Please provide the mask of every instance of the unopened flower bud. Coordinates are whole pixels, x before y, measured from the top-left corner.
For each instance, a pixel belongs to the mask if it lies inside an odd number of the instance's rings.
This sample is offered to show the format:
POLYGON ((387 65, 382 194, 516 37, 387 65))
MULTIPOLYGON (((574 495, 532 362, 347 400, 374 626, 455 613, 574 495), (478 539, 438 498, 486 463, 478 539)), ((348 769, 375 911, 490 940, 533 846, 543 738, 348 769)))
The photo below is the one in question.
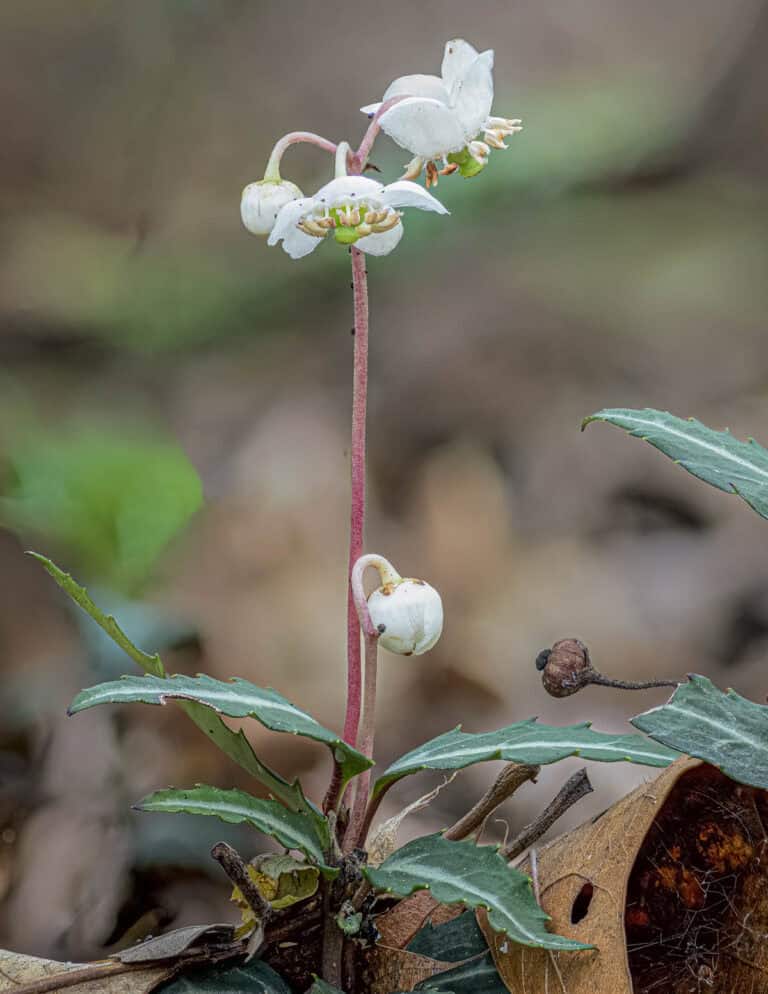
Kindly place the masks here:
POLYGON ((367 602, 371 621, 380 633, 379 645, 391 652, 404 655, 421 654, 432 648, 440 637, 443 625, 443 608, 440 596, 434 588, 420 579, 399 578, 391 582, 387 582, 372 592, 367 602))
POLYGON ((243 191, 241 199, 241 216, 244 226, 253 234, 266 236, 271 232, 278 214, 282 207, 295 200, 303 197, 302 191, 292 182, 285 180, 264 180, 247 184, 243 191))

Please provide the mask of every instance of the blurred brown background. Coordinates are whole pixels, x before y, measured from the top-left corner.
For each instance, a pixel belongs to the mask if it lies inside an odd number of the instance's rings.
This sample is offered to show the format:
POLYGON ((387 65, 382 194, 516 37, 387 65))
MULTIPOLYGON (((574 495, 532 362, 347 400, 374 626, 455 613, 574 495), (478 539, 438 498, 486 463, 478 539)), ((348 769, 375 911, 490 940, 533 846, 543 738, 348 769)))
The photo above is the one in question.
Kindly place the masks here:
MULTIPOLYGON (((0 9, 0 354, 0 480, 12 494, 30 425, 55 448, 61 433, 96 426, 118 441, 141 423, 143 433, 177 439, 202 477, 207 501, 138 598, 120 601, 107 567, 45 525, 0 531, 0 945, 60 958, 94 956, 113 943, 169 927, 230 917, 226 888, 206 854, 216 838, 231 838, 250 856, 259 845, 251 835, 201 819, 133 815, 129 804, 156 787, 200 781, 248 786, 173 709, 103 709, 66 720, 65 709, 79 687, 132 670, 75 615, 24 548, 33 543, 100 591, 144 648, 164 647, 168 668, 239 676, 276 687, 331 726, 342 724, 351 311, 347 253, 329 244, 299 263, 245 233, 237 217, 240 189, 258 177, 275 138, 299 127, 355 142, 367 123, 356 108, 378 97, 393 76, 439 70, 444 40, 457 35, 496 51, 496 113, 524 119, 525 131, 477 179, 444 178, 436 191, 454 215, 448 220, 412 212, 398 253, 369 264, 372 314, 368 547, 440 588, 447 609, 444 638, 426 658, 382 658, 378 753, 381 764, 458 723, 475 732, 536 714, 556 724, 591 718, 601 730, 627 730, 625 718, 664 699, 664 691, 622 696, 597 687, 559 704, 542 692, 532 662, 539 649, 569 634, 587 640, 598 668, 637 680, 698 671, 763 701, 768 627, 767 526, 743 504, 705 487, 635 440, 599 425, 580 436, 580 419, 603 406, 655 406, 768 441, 768 372, 767 5, 761 0, 583 0, 579 2, 266 3, 259 0, 5 1, 0 9)), ((319 795, 329 772, 325 751, 253 727, 256 751, 319 795)), ((464 772, 426 812, 407 821, 402 836, 447 825, 477 797, 494 771, 490 766, 464 772)), ((556 789, 576 761, 546 771, 501 812, 513 831, 556 789)), ((650 770, 594 765, 595 794, 570 819, 599 810, 650 770)), ((330 165, 316 149, 291 149, 282 172, 310 192, 330 178, 330 165)), ((373 157, 387 178, 395 178, 405 155, 383 136, 373 157)), ((391 791, 388 814, 420 795, 438 778, 420 777, 391 791)), ((99 507, 77 527, 91 529, 99 507)))

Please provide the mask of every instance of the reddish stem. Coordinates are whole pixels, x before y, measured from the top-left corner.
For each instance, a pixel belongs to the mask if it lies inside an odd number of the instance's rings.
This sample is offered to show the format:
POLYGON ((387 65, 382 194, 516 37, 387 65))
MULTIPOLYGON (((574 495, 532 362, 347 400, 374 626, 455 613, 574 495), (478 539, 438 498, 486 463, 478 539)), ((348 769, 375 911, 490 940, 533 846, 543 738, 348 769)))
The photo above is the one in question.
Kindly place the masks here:
MULTIPOLYGON (((375 732, 375 715, 377 667, 378 631, 373 635, 366 635, 364 639, 365 650, 364 697, 357 747, 365 756, 372 758, 375 732)), ((344 852, 351 852, 354 848, 364 845, 363 831, 370 790, 371 772, 370 768, 362 772, 355 780, 355 793, 350 822, 344 840, 344 852)))
POLYGON ((286 134, 276 143, 270 155, 265 172, 265 179, 279 178, 281 159, 287 148, 294 144, 305 143, 314 145, 325 151, 335 154, 337 148, 336 144, 312 132, 299 131, 286 134))
POLYGON ((351 499, 347 631, 348 653, 347 706, 344 729, 344 740, 350 744, 355 745, 360 720, 362 687, 360 631, 358 616, 352 591, 351 578, 353 567, 362 554, 365 513, 366 424, 368 356, 368 303, 367 278, 364 253, 353 246, 351 250, 353 286, 355 335, 354 340, 351 458, 351 499))

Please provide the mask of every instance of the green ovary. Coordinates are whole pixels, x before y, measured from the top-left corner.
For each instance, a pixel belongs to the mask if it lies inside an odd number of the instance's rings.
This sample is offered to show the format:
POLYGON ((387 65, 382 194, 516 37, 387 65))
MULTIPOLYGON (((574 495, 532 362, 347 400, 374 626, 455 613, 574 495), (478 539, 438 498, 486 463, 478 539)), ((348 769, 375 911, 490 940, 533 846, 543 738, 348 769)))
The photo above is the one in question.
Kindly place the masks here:
POLYGON ((480 162, 471 155, 466 147, 459 152, 455 153, 450 153, 447 158, 449 162, 456 163, 459 167, 459 173, 466 178, 470 178, 480 173, 485 167, 485 163, 480 162))
POLYGON ((334 230, 334 238, 339 244, 348 245, 354 244, 359 238, 363 237, 359 231, 357 226, 351 226, 343 224, 343 219, 346 214, 346 209, 348 205, 350 209, 357 209, 361 217, 361 223, 367 212, 368 208, 364 202, 358 205, 350 204, 340 208, 335 207, 330 209, 329 214, 335 219, 337 227, 334 230))
POLYGON ((349 245, 354 243, 361 237, 356 227, 339 226, 334 229, 334 237, 337 242, 344 245, 349 245))

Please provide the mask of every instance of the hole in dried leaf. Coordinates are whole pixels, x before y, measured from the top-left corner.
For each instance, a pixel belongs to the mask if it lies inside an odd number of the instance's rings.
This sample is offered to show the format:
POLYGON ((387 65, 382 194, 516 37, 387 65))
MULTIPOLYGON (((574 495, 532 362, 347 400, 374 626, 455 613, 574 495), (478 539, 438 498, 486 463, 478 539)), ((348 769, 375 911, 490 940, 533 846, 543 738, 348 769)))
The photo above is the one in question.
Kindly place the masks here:
POLYGON ((586 882, 580 889, 573 902, 571 910, 571 924, 577 924, 585 918, 588 913, 594 890, 593 886, 590 882, 586 882))
POLYGON ((693 991, 744 991, 753 994, 768 994, 768 792, 739 785, 712 767, 700 766, 682 775, 664 804, 644 840, 629 879, 625 917, 628 959, 635 994, 681 994, 693 991))

